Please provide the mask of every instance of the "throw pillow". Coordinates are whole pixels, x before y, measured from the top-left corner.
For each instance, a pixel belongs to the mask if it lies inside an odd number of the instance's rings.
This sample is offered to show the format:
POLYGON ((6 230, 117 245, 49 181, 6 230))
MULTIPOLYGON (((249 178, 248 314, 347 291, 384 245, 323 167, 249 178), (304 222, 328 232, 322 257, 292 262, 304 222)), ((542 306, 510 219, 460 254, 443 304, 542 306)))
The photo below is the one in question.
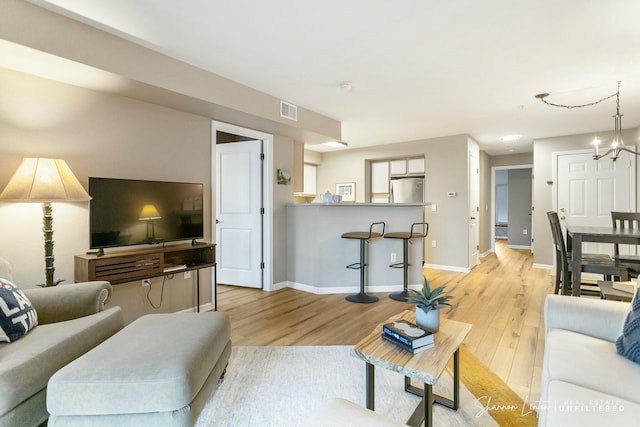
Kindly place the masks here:
POLYGON ((34 328, 38 323, 37 313, 31 303, 22 291, 9 281, 5 279, 0 279, 0 341, 12 342, 17 340, 26 334, 29 330, 34 328))
POLYGON ((640 364, 640 297, 638 294, 640 290, 638 288, 632 302, 629 313, 627 315, 623 328, 621 336, 617 339, 616 344, 617 352, 621 355, 634 362, 640 364))

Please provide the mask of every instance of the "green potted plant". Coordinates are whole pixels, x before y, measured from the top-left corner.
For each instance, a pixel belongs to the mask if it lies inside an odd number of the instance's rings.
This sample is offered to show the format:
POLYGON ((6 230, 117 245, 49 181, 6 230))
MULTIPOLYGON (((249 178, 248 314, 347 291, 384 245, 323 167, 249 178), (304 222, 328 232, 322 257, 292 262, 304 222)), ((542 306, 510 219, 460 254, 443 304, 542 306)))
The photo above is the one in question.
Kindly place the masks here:
POLYGON ((426 328, 435 332, 439 330, 440 316, 440 309, 451 305, 448 301, 454 297, 450 295, 446 295, 445 286, 441 286, 431 290, 429 280, 424 276, 422 291, 410 290, 411 294, 406 303, 416 305, 416 323, 426 328))

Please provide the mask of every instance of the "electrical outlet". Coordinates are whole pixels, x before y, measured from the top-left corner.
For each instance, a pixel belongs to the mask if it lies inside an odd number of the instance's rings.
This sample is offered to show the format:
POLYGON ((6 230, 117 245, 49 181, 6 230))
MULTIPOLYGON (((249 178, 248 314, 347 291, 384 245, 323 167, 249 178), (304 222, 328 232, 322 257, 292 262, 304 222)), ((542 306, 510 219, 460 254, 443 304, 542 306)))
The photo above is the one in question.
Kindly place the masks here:
POLYGON ((390 258, 390 262, 395 262, 397 261, 397 257, 396 253, 391 253, 390 258))
POLYGON ((183 278, 186 279, 190 279, 191 277, 191 271, 187 271, 183 273, 183 278))
POLYGON ((143 279, 142 282, 142 287, 149 287, 150 285, 150 279, 143 279))
POLYGON ((432 212, 436 212, 437 210, 437 206, 436 204, 432 204, 431 206, 431 210, 432 212))
POLYGON ((431 246, 432 248, 436 248, 437 247, 436 240, 432 240, 431 242, 431 246))

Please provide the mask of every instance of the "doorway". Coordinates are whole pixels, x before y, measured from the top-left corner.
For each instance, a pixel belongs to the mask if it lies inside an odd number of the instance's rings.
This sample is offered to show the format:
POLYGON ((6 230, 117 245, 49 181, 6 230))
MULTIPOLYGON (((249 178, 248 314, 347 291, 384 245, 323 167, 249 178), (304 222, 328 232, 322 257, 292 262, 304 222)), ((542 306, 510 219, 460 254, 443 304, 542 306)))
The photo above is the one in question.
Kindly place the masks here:
POLYGON ((492 193, 491 222, 491 245, 494 252, 496 239, 505 239, 508 247, 515 249, 530 249, 532 253, 534 249, 532 238, 533 233, 532 208, 532 195, 533 181, 532 177, 533 165, 528 164, 524 165, 517 165, 492 167, 491 189, 492 193))
POLYGON ((215 218, 216 234, 217 276, 219 283, 254 288, 262 288, 262 278, 261 269, 263 264, 262 251, 262 234, 263 230, 262 217, 262 140, 249 140, 221 143, 219 132, 216 147, 216 207, 215 218))
POLYGON ((218 282, 226 284, 261 288, 267 292, 273 287, 272 272, 272 192, 268 183, 272 181, 272 161, 273 139, 272 135, 228 124, 212 121, 212 178, 211 186, 214 193, 212 199, 212 224, 216 246, 216 256, 218 264, 218 282), (257 207, 259 218, 248 219, 252 227, 237 226, 237 221, 245 214, 239 211, 249 210, 254 211, 257 207), (226 210, 221 196, 231 197, 234 193, 243 196, 233 202, 237 206, 226 210), (220 165, 220 159, 223 152, 231 155, 226 157, 230 162, 227 167, 220 165), (225 218, 218 218, 222 211, 225 218), (258 153, 253 153, 258 145, 258 153), (260 159, 257 163, 254 154, 260 159), (248 209, 236 209, 240 206, 248 209), (239 239, 239 234, 245 236, 239 239))

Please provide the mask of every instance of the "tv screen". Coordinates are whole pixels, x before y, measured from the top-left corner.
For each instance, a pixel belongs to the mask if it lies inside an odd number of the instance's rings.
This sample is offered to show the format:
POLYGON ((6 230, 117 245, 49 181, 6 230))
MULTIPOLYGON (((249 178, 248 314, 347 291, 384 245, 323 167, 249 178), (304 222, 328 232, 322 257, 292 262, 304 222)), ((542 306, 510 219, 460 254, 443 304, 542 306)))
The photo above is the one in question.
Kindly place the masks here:
POLYGON ((90 245, 91 249, 142 244, 151 244, 181 240, 202 238, 204 234, 203 229, 203 185, 198 183, 167 182, 89 177, 89 193, 92 198, 90 202, 90 245))

